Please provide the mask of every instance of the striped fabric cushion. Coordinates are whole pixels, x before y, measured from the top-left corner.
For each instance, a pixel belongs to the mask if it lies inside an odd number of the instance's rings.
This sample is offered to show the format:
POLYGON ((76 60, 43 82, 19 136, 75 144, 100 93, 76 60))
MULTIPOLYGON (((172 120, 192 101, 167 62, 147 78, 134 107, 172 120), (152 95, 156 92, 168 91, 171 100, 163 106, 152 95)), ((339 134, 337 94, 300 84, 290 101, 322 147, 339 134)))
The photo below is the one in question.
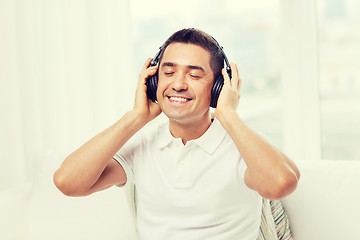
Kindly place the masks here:
POLYGON ((277 200, 271 200, 263 199, 262 213, 260 230, 258 235, 257 240, 293 240, 293 238, 290 229, 288 217, 281 203, 281 201, 277 200))
POLYGON ((293 240, 293 238, 290 229, 289 220, 284 208, 279 200, 271 200, 263 199, 263 204, 261 218, 261 223, 258 236, 256 240, 293 240))

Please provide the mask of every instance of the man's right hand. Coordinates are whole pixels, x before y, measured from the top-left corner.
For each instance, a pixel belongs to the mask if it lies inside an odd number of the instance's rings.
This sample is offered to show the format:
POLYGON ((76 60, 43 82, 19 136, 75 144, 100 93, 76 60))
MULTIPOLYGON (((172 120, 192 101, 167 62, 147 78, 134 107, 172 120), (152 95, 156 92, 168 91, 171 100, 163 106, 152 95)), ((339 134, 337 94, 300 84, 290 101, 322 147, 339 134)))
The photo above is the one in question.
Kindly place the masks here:
POLYGON ((138 114, 139 117, 145 121, 146 121, 146 123, 152 120, 158 116, 161 112, 161 110, 158 104, 153 102, 147 97, 146 90, 147 90, 146 81, 149 77, 155 75, 157 71, 158 67, 159 66, 151 66, 149 67, 151 59, 152 58, 148 58, 143 67, 139 75, 137 88, 136 91, 135 102, 133 110, 134 113, 138 114))

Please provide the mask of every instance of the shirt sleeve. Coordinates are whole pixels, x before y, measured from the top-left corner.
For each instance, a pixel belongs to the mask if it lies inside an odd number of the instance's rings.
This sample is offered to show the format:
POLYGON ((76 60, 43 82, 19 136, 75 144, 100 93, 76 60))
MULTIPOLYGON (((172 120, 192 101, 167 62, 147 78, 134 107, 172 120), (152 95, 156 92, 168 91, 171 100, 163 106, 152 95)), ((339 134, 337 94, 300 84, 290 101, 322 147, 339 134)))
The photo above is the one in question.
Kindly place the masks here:
POLYGON ((245 172, 247 168, 247 166, 243 158, 241 156, 240 162, 238 166, 238 173, 239 177, 244 184, 245 184, 245 178, 244 180, 245 174, 245 172))
POLYGON ((126 174, 127 178, 127 183, 129 182, 133 182, 134 180, 134 168, 133 170, 134 164, 133 165, 134 154, 138 146, 139 138, 138 134, 136 134, 126 142, 122 148, 113 156, 113 159, 117 161, 123 168, 126 174))

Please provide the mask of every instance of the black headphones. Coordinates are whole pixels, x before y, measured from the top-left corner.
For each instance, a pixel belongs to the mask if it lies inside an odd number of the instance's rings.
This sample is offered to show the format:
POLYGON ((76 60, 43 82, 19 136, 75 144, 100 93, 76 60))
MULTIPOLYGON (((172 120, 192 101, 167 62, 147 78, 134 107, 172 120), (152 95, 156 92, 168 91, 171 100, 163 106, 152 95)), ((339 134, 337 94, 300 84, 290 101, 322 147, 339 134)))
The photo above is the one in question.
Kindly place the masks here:
MULTIPOLYGON (((219 76, 215 77, 214 83, 211 92, 211 100, 210 107, 215 108, 216 108, 218 99, 222 88, 224 83, 223 75, 220 72, 219 76)), ((149 77, 146 82, 147 90, 147 94, 148 98, 154 102, 157 102, 156 93, 158 85, 158 72, 154 75, 149 77)), ((229 62, 223 50, 223 47, 219 45, 219 43, 213 38, 217 44, 218 47, 222 54, 223 55, 226 66, 226 71, 230 78, 231 80, 231 70, 229 62)), ((163 45, 155 56, 150 63, 150 66, 154 66, 158 65, 160 56, 163 50, 163 45)))

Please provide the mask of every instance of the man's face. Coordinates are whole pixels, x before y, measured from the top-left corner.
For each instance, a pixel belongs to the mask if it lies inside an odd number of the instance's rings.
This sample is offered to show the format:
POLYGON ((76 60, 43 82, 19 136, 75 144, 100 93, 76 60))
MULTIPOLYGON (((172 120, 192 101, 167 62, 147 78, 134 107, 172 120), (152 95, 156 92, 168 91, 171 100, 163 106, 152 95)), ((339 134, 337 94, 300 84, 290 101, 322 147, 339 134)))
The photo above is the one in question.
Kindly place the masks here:
POLYGON ((210 66, 211 53, 197 45, 181 43, 171 43, 165 50, 159 68, 159 76, 157 94, 158 103, 165 114, 171 120, 180 121, 184 123, 194 121, 209 120, 209 108, 211 96, 211 90, 213 83, 213 72, 210 66))

